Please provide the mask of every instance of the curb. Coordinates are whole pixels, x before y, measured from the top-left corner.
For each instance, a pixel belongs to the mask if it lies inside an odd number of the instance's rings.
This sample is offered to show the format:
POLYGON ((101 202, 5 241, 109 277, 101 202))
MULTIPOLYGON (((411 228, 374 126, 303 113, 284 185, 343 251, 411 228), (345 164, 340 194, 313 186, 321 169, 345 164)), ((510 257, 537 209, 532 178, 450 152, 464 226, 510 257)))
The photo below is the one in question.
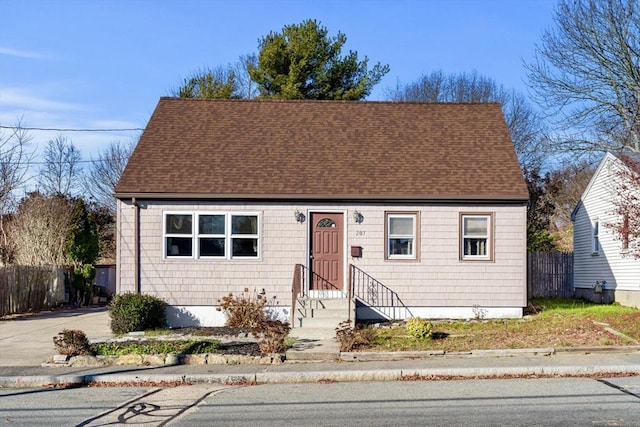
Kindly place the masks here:
POLYGON ((270 373, 266 372, 239 374, 183 374, 137 375, 117 374, 29 376, 8 376, 0 377, 0 388, 32 388, 79 387, 91 384, 141 386, 172 384, 222 384, 229 385, 240 384, 271 383, 349 382, 370 381, 424 380, 442 378, 467 379, 511 376, 516 377, 541 376, 577 376, 625 374, 640 375, 640 366, 624 365, 613 365, 611 366, 557 366, 533 367, 457 368, 407 369, 381 369, 377 370, 288 372, 270 373))

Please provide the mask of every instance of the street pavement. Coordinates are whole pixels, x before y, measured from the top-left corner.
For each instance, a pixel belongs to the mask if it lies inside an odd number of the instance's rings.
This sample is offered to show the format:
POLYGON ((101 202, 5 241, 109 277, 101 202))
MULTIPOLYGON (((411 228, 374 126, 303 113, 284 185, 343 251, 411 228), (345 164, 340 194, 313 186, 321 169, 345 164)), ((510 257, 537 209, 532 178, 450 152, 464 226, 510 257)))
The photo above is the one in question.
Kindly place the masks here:
POLYGON ((167 383, 189 384, 202 383, 236 384, 251 383, 278 383, 348 381, 383 381, 409 377, 420 378, 451 377, 469 378, 498 377, 583 376, 624 374, 629 375, 640 375, 640 347, 599 348, 563 350, 559 349, 483 350, 459 354, 375 353, 334 353, 335 344, 319 345, 309 351, 321 352, 325 346, 331 358, 323 361, 289 360, 283 363, 266 365, 250 364, 206 365, 117 366, 81 367, 54 366, 43 364, 54 355, 53 337, 64 329, 81 329, 92 340, 111 337, 107 312, 103 307, 52 312, 0 321, 0 387, 43 387, 97 383, 119 385, 143 385, 167 383))

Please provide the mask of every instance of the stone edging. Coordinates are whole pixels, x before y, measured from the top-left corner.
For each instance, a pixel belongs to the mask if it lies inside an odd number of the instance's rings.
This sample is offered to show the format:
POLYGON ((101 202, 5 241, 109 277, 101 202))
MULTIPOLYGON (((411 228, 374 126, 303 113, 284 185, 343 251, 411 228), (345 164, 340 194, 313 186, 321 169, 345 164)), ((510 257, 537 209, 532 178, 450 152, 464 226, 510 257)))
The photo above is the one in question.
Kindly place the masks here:
POLYGON ((76 356, 70 357, 62 355, 54 355, 52 363, 47 363, 43 366, 87 367, 115 366, 128 365, 153 366, 171 365, 203 365, 201 364, 220 365, 259 364, 263 365, 270 364, 278 364, 284 362, 284 355, 278 355, 256 356, 236 355, 214 354, 209 353, 207 354, 153 354, 147 355, 133 354, 118 356, 76 356))

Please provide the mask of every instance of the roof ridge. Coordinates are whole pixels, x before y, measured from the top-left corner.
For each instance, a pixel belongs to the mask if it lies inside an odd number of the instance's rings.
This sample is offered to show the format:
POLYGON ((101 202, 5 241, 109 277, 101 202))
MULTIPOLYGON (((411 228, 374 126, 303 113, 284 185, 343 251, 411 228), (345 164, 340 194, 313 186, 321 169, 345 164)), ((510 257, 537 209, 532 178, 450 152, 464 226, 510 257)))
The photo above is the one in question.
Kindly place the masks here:
POLYGON ((196 102, 227 103, 303 103, 350 104, 371 104, 410 105, 500 105, 499 101, 475 102, 449 102, 419 101, 397 101, 375 100, 327 100, 305 99, 278 99, 264 98, 242 99, 217 99, 195 98, 184 98, 178 97, 164 96, 159 99, 165 101, 196 102))

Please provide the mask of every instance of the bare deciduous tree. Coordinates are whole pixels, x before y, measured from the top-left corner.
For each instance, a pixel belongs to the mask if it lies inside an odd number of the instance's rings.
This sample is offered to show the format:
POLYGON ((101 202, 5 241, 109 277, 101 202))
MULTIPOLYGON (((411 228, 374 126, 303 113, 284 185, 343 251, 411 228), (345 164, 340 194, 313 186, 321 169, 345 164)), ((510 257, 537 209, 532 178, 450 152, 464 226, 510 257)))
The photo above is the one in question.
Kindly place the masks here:
POLYGON ((16 264, 37 266, 44 265, 68 265, 69 261, 65 251, 67 239, 71 225, 71 215, 73 206, 68 198, 62 195, 44 196, 39 193, 32 193, 23 200, 8 227, 9 240, 12 244, 13 254, 13 260, 16 264))
POLYGON ((74 195, 81 185, 80 180, 82 168, 80 164, 81 158, 81 152, 76 148, 71 140, 63 136, 59 136, 48 142, 43 155, 43 164, 40 170, 39 183, 40 189, 43 193, 48 195, 59 194, 70 196, 74 195))
POLYGON ((2 240, 0 243, 0 259, 5 263, 10 259, 7 236, 4 225, 5 215, 14 209, 15 203, 15 191, 25 184, 30 163, 33 157, 33 151, 28 150, 28 144, 32 138, 28 131, 23 129, 20 119, 15 125, 7 129, 0 129, 0 231, 2 240))
POLYGON ((239 60, 233 67, 235 74, 237 89, 237 95, 243 99, 255 99, 259 94, 259 89, 257 83, 252 80, 249 74, 249 69, 252 67, 256 68, 258 60, 256 54, 246 54, 240 56, 239 60))
POLYGON ((115 213, 116 209, 116 201, 113 195, 115 186, 119 180, 122 173, 135 146, 133 142, 127 144, 117 141, 110 144, 98 154, 97 158, 92 158, 91 166, 86 172, 84 178, 84 184, 86 193, 90 196, 90 199, 98 205, 108 208, 110 212, 115 213))
POLYGON ((625 148, 640 152, 640 69, 638 65, 640 58, 640 2, 624 0, 560 0, 554 18, 555 27, 544 32, 541 44, 536 47, 535 59, 525 66, 529 69, 529 81, 541 106, 553 113, 557 127, 556 132, 555 151, 562 153, 585 154, 606 151, 618 151, 625 148))
POLYGON ((544 160, 543 142, 545 141, 545 133, 540 115, 533 109, 524 96, 514 91, 507 90, 490 78, 480 75, 476 72, 445 75, 441 70, 420 76, 415 82, 404 85, 398 84, 396 88, 387 92, 387 98, 393 101, 406 102, 500 102, 521 167, 525 171, 539 170, 544 160))

